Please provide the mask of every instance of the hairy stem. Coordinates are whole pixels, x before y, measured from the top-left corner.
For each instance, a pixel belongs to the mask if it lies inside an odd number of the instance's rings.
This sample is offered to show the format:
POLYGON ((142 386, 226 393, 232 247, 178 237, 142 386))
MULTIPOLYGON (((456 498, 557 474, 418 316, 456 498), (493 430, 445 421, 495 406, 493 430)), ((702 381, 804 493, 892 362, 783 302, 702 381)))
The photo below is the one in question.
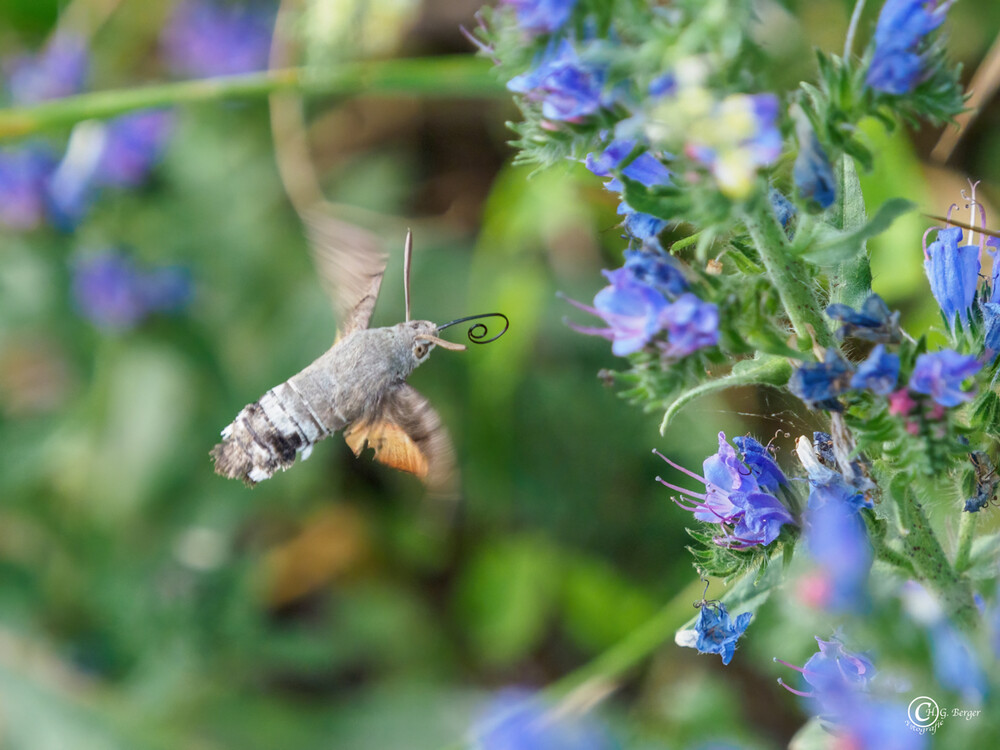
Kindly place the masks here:
POLYGON ((489 62, 467 55, 388 60, 352 63, 322 70, 300 67, 123 89, 87 93, 27 106, 0 110, 0 140, 15 138, 50 129, 69 127, 84 120, 109 118, 136 110, 185 104, 263 97, 278 91, 296 91, 308 94, 350 96, 360 94, 416 94, 457 97, 485 97, 506 93, 492 72, 489 62))
POLYGON ((905 554, 922 580, 939 597, 952 620, 960 627, 967 631, 975 630, 978 614, 969 582, 951 566, 939 541, 931 528, 922 506, 908 487, 896 499, 904 509, 907 522, 907 532, 902 540, 905 554))
POLYGON ((903 554, 885 544, 884 535, 880 534, 872 514, 863 512, 861 515, 867 527, 869 539, 871 541, 876 558, 899 569, 906 574, 912 577, 920 577, 910 559, 903 554))
POLYGON ((777 291, 801 346, 811 340, 810 329, 815 333, 816 343, 824 347, 833 346, 835 342, 824 320, 814 295, 802 261, 793 255, 787 236, 767 203, 763 201, 755 212, 745 217, 745 223, 752 240, 764 264, 766 271, 777 291))

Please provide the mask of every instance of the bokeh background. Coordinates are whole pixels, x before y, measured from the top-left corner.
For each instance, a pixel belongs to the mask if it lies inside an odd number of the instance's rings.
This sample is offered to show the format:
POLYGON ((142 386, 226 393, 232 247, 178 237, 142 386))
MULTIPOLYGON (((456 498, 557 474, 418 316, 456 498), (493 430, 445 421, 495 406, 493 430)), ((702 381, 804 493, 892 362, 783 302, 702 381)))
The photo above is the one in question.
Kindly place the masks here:
MULTIPOLYGON (((310 153, 326 194, 393 252, 372 324, 389 325, 403 319, 401 248, 406 226, 414 227, 414 316, 439 321, 499 308, 511 318, 511 330, 495 344, 459 354, 439 350, 410 380, 436 406, 456 443, 464 491, 454 513, 441 513, 416 480, 354 457, 339 436, 318 445, 311 459, 251 490, 215 475, 207 453, 240 408, 306 365, 331 344, 337 323, 312 266, 302 228, 278 176, 266 100, 174 108, 165 142, 142 181, 95 190, 78 216, 26 219, 9 162, 25 142, 0 143, 0 526, 0 748, 46 748, 442 748, 463 741, 484 700, 503 685, 543 686, 585 663, 637 628, 696 579, 685 546, 685 515, 652 478, 663 470, 652 447, 695 469, 715 449, 718 430, 775 440, 787 465, 793 439, 817 426, 776 391, 740 392, 691 404, 662 439, 658 414, 642 414, 601 383, 599 370, 620 366, 603 340, 573 334, 562 321, 574 312, 555 292, 586 301, 603 285, 598 269, 620 266, 622 246, 613 197, 578 164, 538 174, 512 164, 505 121, 518 118, 508 96, 488 94, 478 98, 395 97, 313 98, 308 103, 310 153), (135 309, 113 296, 121 275, 166 283, 168 301, 135 309)), ((751 747, 784 746, 805 717, 776 683, 772 655, 799 662, 814 649, 792 610, 772 609, 761 614, 770 637, 746 638, 730 667, 668 642, 611 697, 604 716, 630 747, 692 747, 712 738, 751 747)), ((163 0, 5 0, 0 7, 0 47, 8 105, 18 58, 36 53, 68 26, 86 34, 90 60, 85 88, 97 90, 193 77, 164 38, 181 4, 163 0)), ((470 52, 458 26, 474 24, 472 0, 308 0, 296 25, 304 58, 319 66, 349 56, 418 56, 470 52)), ((971 175, 987 203, 1000 185, 1000 107, 988 105, 946 166, 928 161, 938 130, 867 131, 878 157, 875 173, 862 177, 870 207, 901 194, 933 213, 945 212, 971 175)), ((788 90, 812 70, 811 44, 839 50, 851 7, 845 1, 761 2, 760 39, 770 52, 776 89, 788 90)), ((876 288, 916 331, 939 321, 921 269, 920 237, 928 222, 912 213, 871 244, 876 288)), ((971 76, 1000 30, 1000 6, 990 0, 962 0, 950 14, 950 49, 971 76)), ((245 27, 219 37, 213 51, 250 69, 266 60, 274 3, 231 3, 245 27)), ((31 141, 61 157, 70 133, 55 131, 31 141)))

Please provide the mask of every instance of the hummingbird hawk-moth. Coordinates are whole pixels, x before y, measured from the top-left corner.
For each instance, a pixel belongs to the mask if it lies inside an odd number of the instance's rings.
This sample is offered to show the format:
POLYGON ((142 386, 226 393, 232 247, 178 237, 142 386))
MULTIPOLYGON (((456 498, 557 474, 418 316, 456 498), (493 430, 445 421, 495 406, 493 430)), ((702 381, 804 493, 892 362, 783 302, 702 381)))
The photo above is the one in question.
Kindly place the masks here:
POLYGON ((304 216, 314 258, 335 305, 340 326, 333 346, 307 367, 244 408, 221 433, 223 439, 211 452, 217 474, 240 479, 252 486, 291 466, 299 454, 306 460, 316 442, 342 429, 349 448, 359 457, 366 445, 374 449, 374 458, 385 465, 417 475, 433 489, 444 490, 454 475, 454 454, 450 438, 439 417, 425 398, 405 381, 412 371, 426 360, 435 346, 462 351, 466 346, 443 340, 438 333, 453 324, 494 316, 504 318, 504 330, 487 340, 486 324, 476 322, 467 334, 474 343, 489 343, 504 333, 510 323, 502 313, 469 316, 439 326, 428 320, 411 320, 409 283, 412 236, 408 231, 404 249, 404 277, 405 321, 394 326, 367 328, 377 299, 387 259, 371 233, 318 209, 304 216))

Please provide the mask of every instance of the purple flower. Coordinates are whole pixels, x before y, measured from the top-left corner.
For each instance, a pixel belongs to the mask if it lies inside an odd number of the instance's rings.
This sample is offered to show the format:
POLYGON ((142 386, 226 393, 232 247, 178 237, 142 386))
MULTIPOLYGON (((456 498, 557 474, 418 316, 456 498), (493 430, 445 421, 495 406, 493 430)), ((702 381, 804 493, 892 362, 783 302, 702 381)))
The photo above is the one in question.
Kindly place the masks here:
POLYGON ((866 360, 859 365, 851 380, 851 387, 860 390, 868 389, 878 395, 887 396, 895 390, 900 368, 900 359, 898 355, 886 352, 884 344, 878 344, 871 352, 866 360))
POLYGON ((613 271, 602 271, 611 284, 598 292, 594 300, 594 308, 570 299, 566 300, 578 308, 602 318, 610 326, 604 330, 570 324, 571 329, 584 334, 601 336, 612 341, 612 350, 615 355, 624 356, 640 350, 663 328, 663 314, 668 304, 663 295, 648 285, 638 282, 629 269, 623 268, 613 271))
POLYGON ((203 77, 231 75, 262 70, 267 68, 275 8, 271 2, 252 2, 246 5, 222 3, 215 0, 187 0, 179 5, 169 20, 161 38, 165 58, 171 69, 180 76, 203 77))
POLYGON ((867 695, 847 692, 830 701, 839 720, 833 731, 837 738, 837 746, 854 750, 922 750, 928 746, 928 735, 919 733, 909 726, 907 707, 901 704, 872 699, 867 695))
POLYGON ((572 43, 562 38, 557 46, 549 48, 537 63, 535 68, 512 79, 507 85, 507 89, 524 95, 527 100, 542 102, 542 115, 548 120, 561 121, 577 121, 610 105, 612 100, 605 92, 606 72, 604 66, 581 59, 572 43))
POLYGON ((147 110, 136 112, 113 119, 107 123, 104 144, 96 171, 96 178, 99 184, 118 187, 133 187, 142 183, 162 156, 173 129, 174 121, 173 114, 166 110, 147 110))
POLYGON ((974 391, 964 392, 961 387, 963 381, 979 372, 982 366, 974 357, 960 354, 952 350, 947 350, 919 355, 909 382, 909 387, 912 391, 929 395, 941 406, 954 407, 973 398, 974 391))
POLYGON ((625 268, 629 270, 635 280, 652 287, 669 299, 674 299, 687 290, 688 284, 683 274, 672 257, 666 254, 655 240, 645 244, 642 250, 634 249, 625 251, 625 268))
POLYGON ((16 104, 27 104, 74 95, 82 90, 88 73, 89 61, 85 40, 75 34, 61 33, 52 39, 42 52, 33 56, 22 56, 7 62, 4 66, 11 98, 16 104))
POLYGON ((44 221, 46 204, 46 186, 55 162, 54 157, 46 147, 33 143, 14 149, 0 150, 0 224, 12 230, 25 231, 38 227, 44 221))
POLYGON ((979 245, 958 246, 963 234, 961 228, 949 227, 938 230, 936 240, 924 249, 924 267, 933 293, 950 327, 954 326, 956 315, 965 325, 974 300, 981 265, 979 245))
POLYGON ((859 310, 855 311, 847 305, 838 303, 827 306, 826 315, 843 323, 836 335, 840 339, 851 337, 876 342, 892 343, 899 340, 899 311, 891 313, 882 298, 876 294, 872 294, 865 301, 859 310))
POLYGON ((527 690, 509 688, 497 693, 475 723, 472 732, 474 745, 477 750, 612 750, 616 745, 601 724, 585 717, 575 719, 564 716, 545 703, 543 699, 527 690))
POLYGON ((818 568, 809 579, 816 595, 812 603, 829 612, 862 611, 867 607, 867 581, 873 558, 872 551, 863 522, 853 501, 854 497, 846 498, 847 492, 842 492, 840 496, 815 505, 811 503, 805 518, 805 538, 807 551, 818 568))
POLYGON ((850 388, 852 368, 839 354, 835 348, 828 348, 823 362, 805 363, 794 372, 788 383, 789 390, 812 409, 821 408, 831 410, 841 409, 835 398, 850 388))
POLYGON ((523 30, 532 34, 552 33, 562 27, 566 22, 578 0, 501 0, 502 4, 509 5, 515 9, 519 27, 523 30))
POLYGON ((724 665, 728 665, 734 654, 737 641, 746 630, 753 616, 749 611, 736 616, 735 622, 731 619, 724 603, 720 602, 703 602, 694 630, 678 631, 674 639, 678 645, 695 648, 701 653, 720 654, 724 665))
MULTIPOLYGON (((768 489, 771 483, 784 476, 772 461, 765 472, 757 471, 740 460, 735 450, 727 441, 724 433, 719 432, 719 451, 704 460, 703 467, 704 476, 700 476, 678 465, 658 452, 653 451, 672 467, 704 484, 707 490, 703 493, 697 493, 669 483, 659 477, 655 479, 666 487, 682 493, 683 501, 674 497, 674 502, 680 507, 693 513, 696 519, 721 526, 724 533, 715 539, 718 544, 735 549, 771 544, 780 533, 781 526, 796 523, 787 507, 768 489), (764 483, 758 482, 757 476, 763 477, 764 483)), ((763 446, 754 441, 761 449, 761 453, 754 452, 754 462, 759 469, 768 458, 763 457, 763 446)))
POLYGON ((682 295, 661 312, 661 324, 668 332, 667 342, 657 342, 665 358, 672 360, 680 359, 702 348, 713 346, 718 343, 718 330, 719 318, 718 309, 715 304, 701 301, 695 294, 689 292, 682 295))
POLYGON ((131 329, 150 314, 156 312, 171 312, 183 308, 191 298, 191 287, 187 273, 182 269, 174 267, 162 267, 147 271, 139 268, 129 256, 113 249, 80 258, 74 263, 72 289, 75 302, 81 314, 99 327, 114 330, 131 329))
POLYGON ((941 4, 938 0, 887 0, 880 14, 874 36, 875 50, 866 78, 866 84, 873 89, 892 95, 903 95, 912 91, 919 83, 923 74, 924 59, 920 52, 926 37, 942 23, 951 1, 941 4))
POLYGON ((799 150, 794 163, 793 172, 794 182, 801 196, 808 201, 814 201, 823 209, 828 208, 836 200, 836 181, 828 158, 806 117, 801 117, 798 121, 797 128, 799 143, 799 150))
POLYGON ((738 436, 732 440, 736 447, 742 454, 743 463, 750 469, 759 486, 773 493, 777 492, 779 487, 787 485, 787 479, 772 457, 770 450, 754 438, 747 436, 738 436))

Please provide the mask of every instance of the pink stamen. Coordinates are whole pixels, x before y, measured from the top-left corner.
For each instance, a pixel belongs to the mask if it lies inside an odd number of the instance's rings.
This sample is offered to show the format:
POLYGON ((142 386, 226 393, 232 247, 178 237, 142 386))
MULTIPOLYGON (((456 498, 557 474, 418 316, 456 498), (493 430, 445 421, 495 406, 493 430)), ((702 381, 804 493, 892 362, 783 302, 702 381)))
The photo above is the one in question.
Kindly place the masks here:
POLYGON ((927 237, 930 232, 935 231, 939 231, 943 228, 939 227, 932 226, 926 230, 923 234, 922 239, 922 245, 923 253, 925 260, 931 259, 927 250, 927 237))
POLYGON ((703 493, 697 493, 667 482, 658 476, 655 479, 663 485, 684 495, 700 499, 704 501, 708 501, 708 495, 703 493))
POLYGON ((815 697, 815 693, 811 692, 804 692, 793 688, 788 685, 780 678, 777 679, 778 684, 790 692, 801 697, 811 698, 815 697))
POLYGON ((708 484, 707 479, 675 463, 661 453, 657 450, 653 448, 653 453, 658 456, 673 468, 697 480, 703 484, 708 484))
POLYGON ((582 334, 599 336, 610 340, 614 340, 614 330, 610 328, 601 328, 582 326, 573 323, 567 319, 564 319, 564 324, 574 331, 582 334))
POLYGON ((587 305, 570 298, 561 292, 557 292, 556 296, 559 298, 564 300, 579 309, 599 317, 603 317, 599 311, 593 307, 587 305))
POLYGON ((776 657, 774 657, 773 660, 775 662, 783 665, 795 671, 805 674, 806 670, 803 668, 792 664, 776 657))

